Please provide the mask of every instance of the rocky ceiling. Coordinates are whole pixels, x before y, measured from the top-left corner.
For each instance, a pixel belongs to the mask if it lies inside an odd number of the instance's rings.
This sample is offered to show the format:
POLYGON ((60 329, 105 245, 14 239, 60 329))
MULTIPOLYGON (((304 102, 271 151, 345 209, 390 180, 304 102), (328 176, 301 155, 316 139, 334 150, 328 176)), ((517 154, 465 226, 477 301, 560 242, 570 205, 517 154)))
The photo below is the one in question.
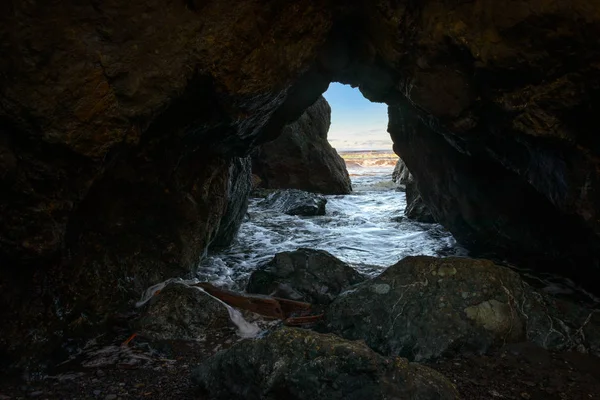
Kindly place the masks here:
POLYGON ((285 124, 298 118, 334 80, 357 85, 368 99, 390 105, 390 130, 396 152, 404 158, 434 216, 475 253, 545 270, 560 270, 594 286, 600 272, 600 141, 595 123, 600 104, 600 5, 586 0, 468 1, 434 0, 326 1, 178 0, 61 2, 10 1, 0 4, 0 294, 2 310, 0 341, 6 360, 19 360, 22 355, 99 325, 156 281, 190 272, 211 242, 219 238, 219 225, 236 197, 236 167, 252 147, 278 135, 285 124))

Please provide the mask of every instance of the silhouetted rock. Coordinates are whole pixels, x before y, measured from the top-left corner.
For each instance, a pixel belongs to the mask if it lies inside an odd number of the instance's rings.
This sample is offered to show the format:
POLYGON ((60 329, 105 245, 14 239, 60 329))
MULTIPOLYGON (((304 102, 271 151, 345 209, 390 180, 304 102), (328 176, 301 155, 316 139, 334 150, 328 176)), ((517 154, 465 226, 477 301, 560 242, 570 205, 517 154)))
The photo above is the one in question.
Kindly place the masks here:
POLYGON ((331 109, 325 98, 320 97, 298 120, 284 127, 281 135, 274 140, 264 144, 254 151, 252 159, 254 173, 260 177, 262 187, 277 189, 296 189, 325 194, 346 194, 352 191, 350 178, 347 171, 345 162, 327 140, 327 135, 330 125, 331 109))
POLYGON ((272 260, 255 270, 251 275, 247 287, 247 292, 269 295, 316 304, 329 304, 340 292, 353 285, 362 282, 365 278, 354 269, 325 251, 309 249, 299 249, 295 251, 278 253, 272 260))
POLYGON ((413 181, 413 178, 408 169, 406 165, 400 157, 396 164, 392 173, 392 181, 396 183, 400 189, 405 189, 407 184, 413 181))
POLYGON ((291 189, 287 190, 279 190, 269 195, 259 204, 272 209, 276 211, 290 215, 311 216, 325 215, 325 207, 328 200, 324 197, 317 194, 296 190, 291 189))
POLYGON ((406 201, 405 215, 410 219, 426 223, 432 223, 436 222, 433 216, 427 206, 424 202, 417 188, 417 184, 413 179, 405 185, 406 201))
POLYGON ((357 400, 410 399, 414 400, 427 399, 447 400, 459 398, 453 385, 440 374, 430 368, 395 357, 384 357, 374 352, 361 342, 351 342, 332 335, 322 334, 300 329, 282 328, 261 339, 242 342, 213 356, 194 370, 191 379, 210 399, 293 400, 337 399, 357 400))

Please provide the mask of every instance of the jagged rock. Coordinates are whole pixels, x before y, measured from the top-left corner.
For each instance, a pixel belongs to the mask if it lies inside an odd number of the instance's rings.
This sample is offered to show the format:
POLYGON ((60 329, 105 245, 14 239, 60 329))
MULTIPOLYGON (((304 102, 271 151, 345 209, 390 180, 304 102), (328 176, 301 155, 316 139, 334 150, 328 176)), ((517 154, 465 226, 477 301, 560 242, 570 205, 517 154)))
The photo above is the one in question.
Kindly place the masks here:
POLYGON ((413 180, 409 181, 405 186, 406 202, 405 215, 410 219, 425 223, 434 223, 436 222, 431 212, 423 200, 417 188, 417 183, 413 180))
POLYGON ((251 161, 249 157, 241 159, 237 158, 233 160, 229 169, 229 185, 225 212, 220 221, 219 229, 215 238, 211 243, 211 248, 221 248, 230 245, 238 232, 248 207, 248 200, 252 187, 251 161))
POLYGON ((399 189, 404 189, 406 193, 406 207, 403 213, 410 219, 426 223, 432 223, 436 222, 433 216, 421 197, 414 179, 403 160, 399 157, 392 174, 392 180, 397 184, 399 189))
POLYGON ((329 128, 331 116, 331 109, 325 98, 320 97, 297 121, 286 126, 280 136, 273 141, 264 144, 254 151, 252 158, 253 172, 260 177, 262 187, 276 189, 294 189, 325 194, 346 194, 352 192, 351 182, 344 161, 326 139, 329 128))
POLYGON ((396 164, 392 173, 392 181, 396 183, 400 189, 405 189, 407 184, 413 181, 413 177, 403 160, 399 158, 396 164))
POLYGON ((551 349, 573 349, 579 346, 594 353, 599 351, 600 315, 580 306, 571 305, 572 311, 565 313, 566 307, 557 305, 556 300, 535 291, 512 270, 494 264, 490 261, 464 258, 439 258, 420 256, 406 258, 388 269, 375 279, 363 283, 339 295, 329 307, 325 317, 328 330, 351 340, 364 340, 372 348, 382 354, 397 355, 418 361, 430 360, 455 353, 483 353, 492 347, 511 342, 529 341, 551 349))
POLYGON ((197 340, 202 339, 208 334, 214 334, 218 331, 225 331, 229 332, 233 330, 227 309, 222 303, 197 288, 178 283, 170 283, 147 303, 141 317, 133 324, 138 332, 144 337, 154 340, 197 340))
POLYGON ((325 251, 308 249, 299 249, 295 251, 278 253, 272 260, 258 268, 251 275, 246 290, 250 293, 262 294, 322 305, 329 304, 342 291, 353 285, 363 281, 364 277, 352 268, 325 251))
POLYGON ((325 207, 327 202, 326 198, 320 195, 293 189, 287 190, 280 190, 270 194, 259 204, 272 209, 276 211, 290 215, 311 216, 325 215, 325 207))
POLYGON ((384 357, 374 352, 361 342, 350 342, 333 335, 321 334, 300 329, 282 328, 259 340, 245 341, 213 356, 193 371, 192 380, 211 399, 257 399, 272 400, 285 398, 290 400, 345 399, 352 400, 375 399, 458 399, 458 394, 452 384, 440 374, 426 367, 395 357, 384 357))

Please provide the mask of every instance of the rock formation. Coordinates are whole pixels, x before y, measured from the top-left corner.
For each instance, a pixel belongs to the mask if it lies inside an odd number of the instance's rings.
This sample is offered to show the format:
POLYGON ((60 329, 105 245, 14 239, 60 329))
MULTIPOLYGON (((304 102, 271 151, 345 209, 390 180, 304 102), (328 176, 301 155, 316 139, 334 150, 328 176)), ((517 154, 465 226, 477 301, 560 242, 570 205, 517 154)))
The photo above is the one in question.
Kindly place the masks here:
POLYGON ((14 362, 84 331, 93 332, 111 314, 129 305, 150 284, 190 271, 214 239, 229 203, 231 162, 280 134, 285 125, 299 119, 334 80, 358 86, 367 99, 388 103, 394 145, 419 183, 419 190, 432 215, 473 252, 514 261, 528 267, 565 273, 595 288, 600 274, 600 143, 595 129, 600 101, 600 5, 586 0, 543 0, 502 3, 480 0, 450 4, 439 1, 332 1, 256 2, 231 0, 166 2, 133 0, 126 2, 110 0, 101 2, 47 4, 13 1, 0 4, 0 163, 0 344, 3 362, 14 362))
POLYGON ((232 330, 232 324, 227 309, 221 302, 198 289, 179 283, 170 283, 147 303, 141 317, 135 323, 136 332, 138 332, 144 337, 155 341, 160 340, 202 340, 220 330, 232 330))
POLYGON ((400 189, 405 189, 407 184, 413 181, 413 177, 403 160, 399 158, 396 164, 392 173, 392 181, 396 183, 400 189))
POLYGON ((277 191, 268 195, 259 205, 267 207, 275 211, 290 215, 307 216, 314 216, 325 215, 326 209, 327 199, 323 196, 316 194, 293 189, 277 191))
POLYGON ((425 204, 419 192, 417 183, 403 160, 399 158, 392 173, 392 179, 397 185, 400 190, 404 190, 406 195, 406 207, 404 213, 410 219, 426 223, 433 223, 435 220, 431 212, 425 204))
POLYGON ((333 335, 320 334, 300 329, 282 328, 259 340, 243 342, 225 351, 218 353, 194 370, 192 379, 210 399, 227 399, 272 400, 285 398, 290 400, 341 399, 357 400, 362 399, 429 399, 450 400, 459 398, 454 386, 435 370, 395 357, 384 357, 369 349, 364 343, 347 341, 333 335))
POLYGON ((538 292, 523 281, 516 272, 488 261, 463 258, 438 258, 422 256, 406 258, 390 267, 379 276, 339 295, 329 308, 326 315, 328 330, 351 340, 363 340, 377 352, 387 355, 397 355, 418 361, 432 360, 446 355, 487 352, 491 347, 526 341, 551 349, 577 349, 600 356, 600 315, 596 311, 571 305, 538 292))
POLYGON ((261 178, 261 187, 276 189, 296 189, 325 194, 346 194, 352 191, 350 178, 344 161, 326 139, 330 124, 331 109, 325 98, 320 97, 298 120, 284 127, 283 131, 278 138, 259 147, 253 152, 252 161, 253 172, 261 178))
POLYGON ((308 249, 299 249, 295 251, 278 253, 272 260, 258 268, 251 274, 246 291, 250 293, 255 293, 285 298, 297 301, 303 301, 313 304, 328 304, 342 291, 355 284, 362 282, 364 278, 354 269, 325 251, 308 249))
POLYGON ((424 202, 418 189, 418 185, 416 181, 412 180, 407 183, 405 188, 406 202, 405 215, 410 219, 425 223, 432 223, 436 222, 430 210, 424 202))
POLYGON ((234 158, 230 166, 227 198, 227 203, 222 217, 219 224, 219 228, 215 238, 211 243, 212 248, 226 247, 230 244, 236 236, 248 208, 248 197, 253 187, 251 169, 251 161, 249 157, 244 158, 234 158))

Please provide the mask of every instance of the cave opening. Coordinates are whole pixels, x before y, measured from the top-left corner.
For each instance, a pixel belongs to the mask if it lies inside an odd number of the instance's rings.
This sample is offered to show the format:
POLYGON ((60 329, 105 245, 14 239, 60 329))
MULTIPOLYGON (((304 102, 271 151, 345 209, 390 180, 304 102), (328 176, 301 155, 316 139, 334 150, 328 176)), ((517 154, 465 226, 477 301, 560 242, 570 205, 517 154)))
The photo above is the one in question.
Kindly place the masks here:
POLYGON ((248 212, 231 247, 210 252, 200 265, 197 272, 200 279, 243 290, 249 276, 280 253, 295 251, 300 248, 324 251, 368 276, 374 276, 405 257, 417 255, 436 256, 465 255, 467 251, 457 244, 451 234, 436 222, 420 198, 408 169, 393 151, 391 139, 387 131, 388 105, 367 100, 358 88, 333 81, 326 92, 295 121, 285 126, 277 138, 261 145, 251 154, 254 190, 250 194, 248 212))

